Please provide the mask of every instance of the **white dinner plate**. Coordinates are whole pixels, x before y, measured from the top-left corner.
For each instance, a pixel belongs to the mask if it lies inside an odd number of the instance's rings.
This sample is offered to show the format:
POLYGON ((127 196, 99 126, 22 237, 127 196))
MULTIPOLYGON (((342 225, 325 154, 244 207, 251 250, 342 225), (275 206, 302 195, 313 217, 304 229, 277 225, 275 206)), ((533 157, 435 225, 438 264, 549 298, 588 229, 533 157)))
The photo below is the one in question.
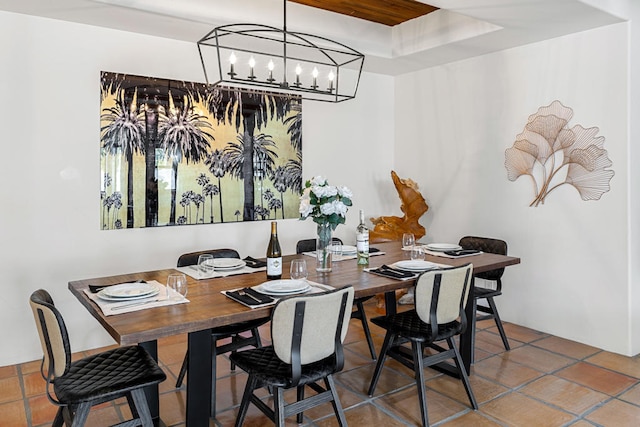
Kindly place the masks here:
POLYGON ((109 298, 126 299, 142 297, 147 296, 158 291, 157 287, 154 284, 134 282, 135 283, 126 283, 105 287, 99 293, 109 298))
POLYGON ((105 288, 97 293, 98 298, 107 301, 113 302, 118 301, 118 302, 135 300, 149 298, 155 296, 159 294, 159 289, 156 287, 154 291, 147 294, 125 297, 112 297, 105 294, 104 293, 105 288))
POLYGON ((214 269, 221 270, 232 270, 241 268, 246 266, 246 262, 240 259, 236 258, 214 258, 213 263, 214 269))
POLYGON ((463 248, 462 247, 456 244, 444 243, 431 243, 426 245, 425 244, 426 249, 434 251, 442 252, 456 250, 460 250, 463 248))
POLYGON ((390 266, 403 270, 415 272, 416 271, 424 271, 432 269, 439 268, 440 266, 434 263, 428 261, 420 260, 403 260, 395 263, 390 266))
POLYGON ((257 288, 258 291, 270 294, 283 295, 307 292, 310 288, 309 283, 303 280, 282 279, 280 280, 276 280, 270 281, 260 284, 257 288))
POLYGON ((357 253, 357 248, 354 246, 346 245, 342 245, 342 254, 345 255, 353 255, 357 253))

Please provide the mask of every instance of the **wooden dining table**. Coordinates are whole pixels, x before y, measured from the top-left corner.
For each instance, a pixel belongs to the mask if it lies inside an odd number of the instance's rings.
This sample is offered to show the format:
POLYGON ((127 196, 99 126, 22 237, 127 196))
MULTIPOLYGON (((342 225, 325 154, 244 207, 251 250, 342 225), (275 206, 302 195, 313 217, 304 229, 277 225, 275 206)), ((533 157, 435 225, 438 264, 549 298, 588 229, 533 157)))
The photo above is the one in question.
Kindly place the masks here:
MULTIPOLYGON (((69 282, 69 290, 114 339, 120 345, 140 344, 157 360, 157 339, 180 334, 188 334, 188 356, 186 426, 208 426, 211 406, 211 329, 222 326, 270 316, 273 307, 249 308, 225 296, 222 291, 254 286, 266 281, 266 273, 262 271, 253 273, 201 280, 188 277, 188 303, 145 309, 106 317, 85 292, 90 285, 106 285, 141 280, 165 283, 169 274, 178 272, 173 268, 142 272, 79 280, 69 282)), ((355 298, 384 294, 387 314, 396 312, 396 291, 409 288, 415 284, 415 279, 403 281, 368 273, 352 259, 334 262, 331 272, 321 273, 315 271, 315 258, 304 255, 288 255, 283 258, 283 278, 289 278, 289 264, 292 259, 302 257, 307 260, 309 272, 308 280, 334 287, 354 286, 355 298)), ((428 255, 425 260, 457 267, 472 262, 475 274, 520 263, 520 258, 487 253, 453 259, 428 255)), ((372 245, 384 254, 370 257, 370 269, 408 258, 408 251, 403 251, 399 242, 389 242, 372 245)), ((472 304, 468 303, 466 308, 468 325, 460 340, 460 349, 465 368, 469 371, 472 363, 475 325, 475 316, 472 312, 472 304)), ((151 411, 157 425, 160 421, 158 387, 150 387, 146 391, 151 411)))

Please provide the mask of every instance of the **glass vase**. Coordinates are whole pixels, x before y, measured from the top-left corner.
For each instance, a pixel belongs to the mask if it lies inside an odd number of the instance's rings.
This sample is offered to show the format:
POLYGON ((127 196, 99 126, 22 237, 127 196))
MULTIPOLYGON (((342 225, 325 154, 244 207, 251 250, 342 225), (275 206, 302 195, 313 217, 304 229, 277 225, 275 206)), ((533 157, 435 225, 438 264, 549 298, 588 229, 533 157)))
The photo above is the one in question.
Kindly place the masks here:
POLYGON ((322 223, 317 225, 317 233, 316 252, 317 260, 316 271, 321 272, 330 272, 332 268, 332 253, 331 249, 332 233, 331 223, 322 223))

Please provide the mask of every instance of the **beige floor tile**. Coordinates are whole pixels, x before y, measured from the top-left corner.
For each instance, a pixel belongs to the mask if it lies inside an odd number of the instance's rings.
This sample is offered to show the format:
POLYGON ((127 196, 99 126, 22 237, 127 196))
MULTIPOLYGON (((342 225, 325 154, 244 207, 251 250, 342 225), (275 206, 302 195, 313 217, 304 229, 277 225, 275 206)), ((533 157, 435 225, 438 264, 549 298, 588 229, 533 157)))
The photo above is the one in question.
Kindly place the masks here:
POLYGON ((557 376, 561 377, 609 395, 616 395, 636 384, 639 381, 634 378, 624 375, 584 362, 579 362, 556 373, 557 376))
POLYGON ((46 382, 43 378, 39 371, 33 373, 27 374, 22 376, 24 388, 25 396, 29 397, 46 393, 46 382))
POLYGON ((640 406, 640 384, 633 387, 621 395, 620 394, 619 399, 623 400, 630 403, 640 406))
POLYGON ((518 391, 522 393, 561 408, 571 413, 579 415, 583 413, 594 406, 598 405, 611 398, 607 395, 587 388, 570 381, 550 375, 547 375, 527 385, 518 391))
MULTIPOLYGON (((369 388, 374 369, 373 365, 363 367, 349 371, 341 372, 335 375, 336 381, 351 390, 366 397, 369 388)), ((409 377, 394 370, 384 367, 374 393, 374 396, 379 396, 402 387, 414 384, 413 378, 409 377)))
MULTIPOLYGON (((507 336, 509 340, 516 340, 525 343, 530 343, 537 340, 548 337, 549 335, 532 329, 510 323, 504 323, 503 326, 505 330, 507 336)), ((497 327, 494 326, 487 329, 493 333, 498 334, 497 327)))
MULTIPOLYGON (((499 354, 506 351, 503 344, 500 336, 495 328, 496 333, 485 330, 477 331, 476 336, 476 343, 475 348, 477 354, 480 351, 484 351, 491 354, 499 354)), ((509 342, 511 349, 513 349, 523 345, 522 343, 508 337, 509 342)))
POLYGON ((45 395, 40 395, 28 399, 28 409, 31 415, 31 419, 32 425, 50 424, 54 419, 58 409, 58 407, 52 404, 45 395))
POLYGON ((640 407, 615 399, 603 405, 584 418, 594 422, 603 427, 609 427, 636 426, 640 425, 640 407))
POLYGON ((0 367, 0 379, 3 379, 15 376, 19 375, 18 374, 17 366, 15 365, 10 365, 8 366, 0 367))
POLYGON ((513 392, 490 402, 482 406, 482 412, 512 427, 528 427, 532 426, 541 427, 556 427, 561 426, 573 420, 575 417, 570 414, 546 405, 538 401, 515 392, 513 392))

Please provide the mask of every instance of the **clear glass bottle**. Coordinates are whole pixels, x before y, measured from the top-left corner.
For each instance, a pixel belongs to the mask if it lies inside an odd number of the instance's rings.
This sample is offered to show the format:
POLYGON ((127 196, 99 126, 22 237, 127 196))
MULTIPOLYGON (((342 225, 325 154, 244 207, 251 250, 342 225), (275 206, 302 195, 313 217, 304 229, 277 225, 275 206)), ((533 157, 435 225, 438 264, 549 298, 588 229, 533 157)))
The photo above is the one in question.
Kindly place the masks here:
POLYGON ((363 210, 359 210, 359 215, 360 219, 359 224, 357 227, 356 241, 357 247, 357 264, 366 266, 369 265, 369 231, 364 221, 364 214, 363 210))
POLYGON ((267 265, 267 279, 269 280, 280 279, 282 275, 282 255, 277 233, 277 224, 275 221, 271 223, 271 237, 266 251, 267 265))

